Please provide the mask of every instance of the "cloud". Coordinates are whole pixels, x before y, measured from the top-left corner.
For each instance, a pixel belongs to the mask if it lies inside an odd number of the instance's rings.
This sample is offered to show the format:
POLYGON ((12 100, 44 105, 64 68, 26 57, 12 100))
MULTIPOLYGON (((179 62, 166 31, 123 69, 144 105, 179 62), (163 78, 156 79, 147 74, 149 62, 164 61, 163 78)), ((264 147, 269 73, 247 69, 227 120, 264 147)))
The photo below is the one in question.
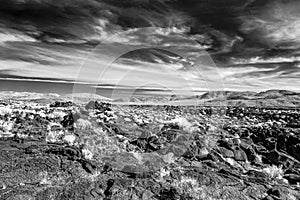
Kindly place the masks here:
POLYGON ((265 58, 258 56, 256 57, 245 59, 233 58, 232 60, 233 64, 241 65, 250 64, 260 64, 277 63, 289 63, 300 62, 300 56, 282 57, 273 57, 265 58))
MULTIPOLYGON (((286 0, 270 0, 262 2, 257 0, 247 6, 247 14, 240 17, 243 22, 240 28, 242 32, 249 35, 253 35, 253 39, 254 39, 260 43, 273 47, 285 45, 295 45, 299 47, 300 43, 300 15, 299 11, 300 7, 300 2, 296 0, 284 1, 286 0)), ((254 42, 254 40, 250 40, 249 42, 254 42)))
POLYGON ((77 62, 82 62, 83 58, 87 55, 90 48, 81 45, 73 46, 65 46, 57 44, 42 43, 34 42, 19 42, 21 41, 10 42, 6 41, 4 44, 0 45, 0 59, 2 60, 23 61, 27 63, 45 65, 59 65, 64 66, 79 63, 77 62))
POLYGON ((21 31, 30 36, 42 41, 51 41, 55 39, 69 41, 67 40, 84 41, 96 36, 101 37, 101 33, 113 31, 119 27, 112 25, 112 26, 107 23, 102 23, 114 18, 113 13, 110 13, 106 4, 102 2, 91 0, 82 1, 78 0, 54 1, 56 0, 27 0, 25 1, 14 0, 2 2, 0 10, 1 12, 1 19, 0 24, 4 27, 10 29, 15 29, 21 31))
POLYGON ((150 1, 146 0, 138 1, 122 1, 90 0, 66 0, 62 1, 50 0, 30 0, 22 1, 16 0, 6 1, 1 3, 0 13, 0 26, 21 31, 37 40, 49 42, 61 42, 65 41, 82 42, 93 40, 100 40, 114 33, 132 28, 147 27, 153 26, 160 27, 173 27, 176 25, 181 25, 185 23, 186 19, 179 13, 174 10, 171 11, 162 1, 150 1))
POLYGON ((0 44, 3 43, 1 44, 8 42, 34 42, 37 41, 33 38, 25 35, 19 34, 3 33, 0 32, 0 44))
MULTIPOLYGON (((208 77, 207 81, 219 81, 219 76, 224 78, 229 88, 258 88, 258 84, 271 85, 276 84, 276 79, 287 80, 299 78, 300 32, 300 16, 299 12, 300 4, 298 0, 246 0, 242 1, 234 0, 221 1, 217 0, 136 0, 127 1, 113 0, 10 0, 1 3, 0 12, 0 69, 3 77, 13 75, 31 78, 55 78, 71 80, 75 78, 82 63, 85 71, 79 79, 88 81, 96 76, 95 71, 104 68, 109 64, 113 64, 114 76, 120 75, 131 67, 128 65, 139 66, 129 83, 134 85, 134 80, 141 81, 137 77, 150 72, 158 73, 160 78, 172 82, 178 74, 194 81, 194 86, 199 88, 202 82, 197 82, 197 70, 208 77), (197 59, 205 57, 199 68, 193 68, 197 63, 197 59), (142 50, 154 48, 161 50, 146 53, 142 50), (220 74, 214 73, 215 62, 220 69, 220 74), (121 63, 109 63, 112 57, 121 63), (256 80, 255 85, 248 80, 256 80), (169 72, 173 78, 167 77, 169 72)), ((292 83, 287 82, 279 86, 286 86, 292 83)), ((109 83, 111 77, 107 76, 105 80, 109 83)), ((153 73, 153 81, 157 78, 153 73)))

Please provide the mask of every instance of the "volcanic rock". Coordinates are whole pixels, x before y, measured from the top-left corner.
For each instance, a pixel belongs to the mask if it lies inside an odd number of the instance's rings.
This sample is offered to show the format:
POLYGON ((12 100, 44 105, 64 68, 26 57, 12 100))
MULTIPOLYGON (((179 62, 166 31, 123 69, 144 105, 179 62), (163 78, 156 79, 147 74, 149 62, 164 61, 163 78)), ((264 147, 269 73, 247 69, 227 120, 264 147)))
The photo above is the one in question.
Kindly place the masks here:
POLYGON ((218 147, 218 151, 220 152, 223 157, 227 158, 231 158, 235 157, 233 151, 227 149, 223 147, 218 147))
POLYGON ((234 151, 234 159, 237 161, 246 161, 247 160, 247 156, 245 152, 241 149, 240 148, 236 148, 234 151))

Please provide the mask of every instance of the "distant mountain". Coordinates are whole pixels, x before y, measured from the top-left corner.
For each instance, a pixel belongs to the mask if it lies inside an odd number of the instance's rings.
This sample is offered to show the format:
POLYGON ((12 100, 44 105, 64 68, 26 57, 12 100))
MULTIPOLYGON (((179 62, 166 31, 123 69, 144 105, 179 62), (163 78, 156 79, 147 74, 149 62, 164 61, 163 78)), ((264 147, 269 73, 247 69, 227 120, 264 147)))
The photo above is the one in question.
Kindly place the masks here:
POLYGON ((268 90, 266 91, 257 93, 255 96, 258 97, 266 99, 272 98, 270 99, 284 97, 290 96, 299 95, 299 93, 286 90, 268 90))
POLYGON ((52 101, 66 101, 83 102, 87 102, 91 100, 105 101, 109 102, 112 101, 111 99, 100 95, 88 93, 78 93, 68 94, 62 95, 54 93, 42 93, 24 92, 4 91, 0 93, 0 100, 21 100, 45 102, 52 101))
POLYGON ((266 91, 261 92, 245 91, 212 91, 204 93, 201 97, 200 95, 200 99, 221 99, 226 98, 227 100, 242 99, 265 99, 270 98, 272 99, 277 98, 290 96, 299 95, 300 93, 295 92, 286 90, 268 90, 266 91))
POLYGON ((0 92, 0 100, 22 100, 43 102, 56 101, 73 101, 76 103, 84 103, 93 100, 108 102, 119 104, 141 104, 145 105, 149 104, 166 105, 194 105, 217 106, 228 106, 251 107, 287 107, 300 108, 300 93, 284 90, 268 90, 263 92, 256 92, 246 91, 242 92, 232 91, 213 91, 207 92, 201 95, 193 96, 179 96, 181 97, 167 95, 155 96, 135 96, 128 98, 112 99, 99 95, 87 93, 78 93, 63 95, 52 93, 42 93, 20 92, 14 92, 10 91, 4 92, 0 92))
POLYGON ((48 99, 55 99, 60 97, 60 95, 55 93, 41 93, 25 92, 21 92, 7 91, 4 91, 0 92, 0 99, 3 100, 31 100, 48 99))
POLYGON ((266 107, 300 107, 300 93, 284 90, 268 90, 261 92, 254 92, 248 91, 244 92, 230 91, 216 91, 208 92, 197 98, 198 99, 203 102, 207 105, 213 105, 221 101, 225 104, 231 106, 246 106, 253 107, 251 106, 266 107))
POLYGON ((97 99, 102 100, 111 101, 111 99, 103 96, 91 93, 74 93, 70 94, 63 95, 60 97, 69 98, 82 98, 97 99))
POLYGON ((219 100, 224 99, 228 100, 231 99, 249 99, 257 93, 248 91, 244 92, 228 91, 212 91, 210 92, 204 93, 200 98, 201 100, 205 99, 209 100, 210 99, 219 100))
POLYGON ((194 105, 217 106, 228 106, 251 107, 289 107, 300 108, 300 93, 284 90, 267 90, 269 91, 260 92, 244 91, 240 92, 236 91, 213 91, 207 92, 201 95, 192 96, 186 97, 165 97, 162 99, 157 99, 156 97, 138 98, 139 97, 123 100, 119 99, 115 102, 121 103, 128 102, 139 104, 144 104, 148 102, 155 102, 159 104, 182 105, 194 105))

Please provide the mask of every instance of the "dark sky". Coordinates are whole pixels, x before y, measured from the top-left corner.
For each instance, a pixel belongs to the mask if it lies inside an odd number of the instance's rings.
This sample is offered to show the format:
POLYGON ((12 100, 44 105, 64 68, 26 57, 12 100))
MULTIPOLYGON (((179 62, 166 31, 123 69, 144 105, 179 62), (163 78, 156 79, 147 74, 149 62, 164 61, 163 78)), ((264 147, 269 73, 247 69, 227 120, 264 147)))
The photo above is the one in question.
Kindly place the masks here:
POLYGON ((60 0, 2 0, 0 8, 0 74, 2 79, 14 77, 25 79, 43 79, 67 81, 98 82, 109 84, 117 84, 140 87, 144 80, 138 77, 145 76, 147 82, 157 82, 162 85, 173 84, 178 77, 193 81, 192 86, 200 90, 203 86, 196 78, 207 75, 207 82, 216 82, 215 88, 222 87, 233 90, 260 90, 277 88, 282 89, 299 90, 300 76, 300 0, 294 0, 60 0), (198 66, 198 76, 195 71, 196 60, 203 54, 210 63, 206 66, 198 66), (136 49, 155 48, 147 52, 136 49), (126 54, 128 50, 137 50, 133 53, 126 54), (177 58, 173 53, 180 54, 181 58, 177 58), (138 66, 134 71, 131 66, 138 66), (105 77, 98 77, 105 72, 105 77), (168 79, 168 83, 160 80, 168 79), (109 70, 105 70, 110 63, 109 70), (119 78, 126 76, 126 80, 119 78), (162 47, 163 51, 156 49, 162 47), (172 52, 167 54, 164 50, 172 52), (111 64, 112 59, 116 61, 111 64))

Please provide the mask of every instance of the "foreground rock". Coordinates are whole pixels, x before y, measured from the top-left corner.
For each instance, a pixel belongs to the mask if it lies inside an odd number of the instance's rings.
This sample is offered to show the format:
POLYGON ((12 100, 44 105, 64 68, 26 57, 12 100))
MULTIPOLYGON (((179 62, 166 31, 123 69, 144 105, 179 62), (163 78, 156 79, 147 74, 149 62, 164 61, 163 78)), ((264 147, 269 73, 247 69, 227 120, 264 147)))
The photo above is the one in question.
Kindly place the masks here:
POLYGON ((144 106, 119 106, 93 101, 87 104, 78 105, 68 102, 40 103, 10 100, 0 102, 0 159, 1 163, 0 184, 0 199, 151 199, 155 200, 170 199, 228 199, 232 200, 249 199, 278 199, 295 200, 300 199, 300 160, 299 139, 300 135, 299 122, 300 109, 274 109, 229 107, 221 112, 213 107, 144 106))

